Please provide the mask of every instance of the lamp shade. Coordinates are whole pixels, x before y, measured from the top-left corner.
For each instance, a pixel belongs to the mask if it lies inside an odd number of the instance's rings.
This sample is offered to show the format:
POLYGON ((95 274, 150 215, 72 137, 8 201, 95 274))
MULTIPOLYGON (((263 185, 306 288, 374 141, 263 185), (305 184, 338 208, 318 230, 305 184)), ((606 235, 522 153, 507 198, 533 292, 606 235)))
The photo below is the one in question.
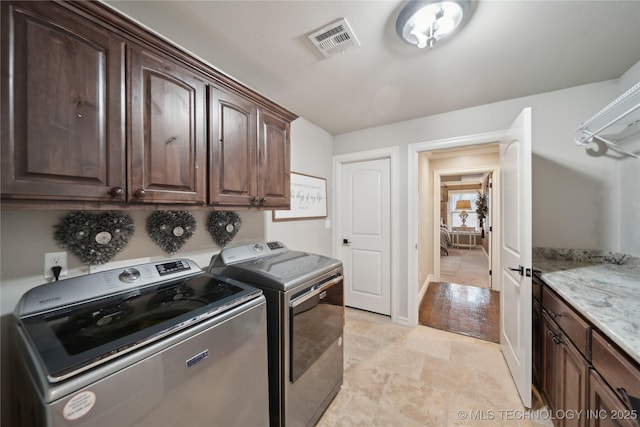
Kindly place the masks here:
POLYGON ((457 201, 456 202, 455 209, 458 210, 471 210, 471 204, 470 200, 459 200, 457 201))

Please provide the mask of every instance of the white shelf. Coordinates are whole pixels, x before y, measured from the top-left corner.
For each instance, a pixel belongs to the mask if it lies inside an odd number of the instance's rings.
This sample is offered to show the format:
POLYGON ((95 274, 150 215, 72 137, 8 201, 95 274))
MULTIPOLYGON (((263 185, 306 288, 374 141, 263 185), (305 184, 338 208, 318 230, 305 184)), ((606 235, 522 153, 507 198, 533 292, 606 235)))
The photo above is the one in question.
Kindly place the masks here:
POLYGON ((619 97, 590 118, 582 123, 576 130, 576 136, 575 141, 577 145, 582 146, 589 144, 595 138, 601 141, 618 152, 640 159, 639 155, 623 150, 621 146, 640 139, 640 82, 639 82, 619 97))

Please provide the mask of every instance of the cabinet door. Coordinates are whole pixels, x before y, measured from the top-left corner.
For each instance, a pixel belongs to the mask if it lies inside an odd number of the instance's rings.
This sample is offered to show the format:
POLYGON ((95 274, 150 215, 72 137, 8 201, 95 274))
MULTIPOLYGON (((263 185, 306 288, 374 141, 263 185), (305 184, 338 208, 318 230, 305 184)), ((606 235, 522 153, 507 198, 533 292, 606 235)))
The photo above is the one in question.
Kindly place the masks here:
POLYGON ((588 415, 590 427, 604 427, 615 426, 636 427, 640 426, 637 419, 640 415, 635 412, 628 409, 625 405, 615 394, 598 374, 595 370, 591 370, 589 388, 589 408, 588 415))
POLYGON ((157 203, 206 203, 206 171, 205 106, 206 82, 201 76, 161 55, 133 45, 129 54, 131 83, 130 94, 131 117, 129 200, 134 202, 157 203))
POLYGON ((266 111, 260 111, 258 158, 258 195, 260 206, 268 208, 290 208, 290 148, 289 123, 266 111))
POLYGON ((557 426, 585 426, 587 419, 587 387, 589 371, 588 363, 577 349, 561 331, 557 325, 551 319, 546 312, 543 312, 541 347, 541 368, 542 394, 553 411, 571 411, 571 417, 558 418, 554 421, 557 426))
POLYGON ((559 330, 545 312, 543 312, 541 330, 541 346, 540 355, 541 377, 541 391, 543 396, 552 409, 558 409, 559 404, 557 396, 559 396, 558 383, 558 351, 559 339, 560 334, 559 330))
POLYGON ((98 25, 53 2, 10 2, 2 1, 2 197, 47 200, 110 201, 125 201, 125 147, 123 87, 124 83, 124 41, 98 25))
POLYGON ((572 414, 577 416, 565 417, 559 424, 562 426, 586 426, 587 418, 586 411, 588 407, 587 398, 587 386, 589 379, 589 368, 587 362, 576 348, 563 335, 563 342, 559 344, 558 361, 558 385, 559 393, 556 397, 556 402, 559 404, 557 409, 574 411, 572 414))
POLYGON ((210 131, 209 135, 210 157, 210 202, 215 205, 240 206, 256 206, 258 201, 257 192, 257 169, 256 150, 257 146, 256 135, 257 108, 251 102, 240 96, 209 86, 209 115, 210 131))
POLYGON ((541 348, 542 330, 542 309, 537 300, 533 297, 532 306, 532 329, 533 327, 532 336, 532 381, 535 387, 540 389, 542 384, 540 374, 541 376, 541 368, 542 352, 541 348))

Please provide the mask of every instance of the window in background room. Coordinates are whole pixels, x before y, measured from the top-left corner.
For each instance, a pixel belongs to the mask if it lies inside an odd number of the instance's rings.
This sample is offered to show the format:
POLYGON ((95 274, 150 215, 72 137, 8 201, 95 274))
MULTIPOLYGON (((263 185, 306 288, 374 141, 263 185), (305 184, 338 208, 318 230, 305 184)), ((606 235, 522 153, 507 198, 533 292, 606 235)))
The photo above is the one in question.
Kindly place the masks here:
POLYGON ((453 229, 453 227, 462 227, 462 220, 460 216, 461 211, 455 209, 457 200, 470 200, 471 204, 471 209, 467 210, 468 217, 466 219, 465 227, 472 227, 477 231, 479 228, 479 224, 476 212, 476 201, 478 197, 477 191, 473 190, 449 190, 449 197, 448 209, 449 215, 449 223, 453 229))

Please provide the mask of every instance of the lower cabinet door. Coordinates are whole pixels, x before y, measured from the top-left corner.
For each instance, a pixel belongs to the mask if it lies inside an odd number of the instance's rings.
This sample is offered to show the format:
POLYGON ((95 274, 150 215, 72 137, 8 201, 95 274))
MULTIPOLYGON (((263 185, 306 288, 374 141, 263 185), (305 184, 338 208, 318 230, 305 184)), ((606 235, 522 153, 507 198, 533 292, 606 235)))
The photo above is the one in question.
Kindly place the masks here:
POLYGON ((590 427, 624 426, 625 427, 636 427, 640 426, 638 419, 640 415, 636 412, 629 409, 616 395, 595 370, 591 370, 590 374, 589 393, 589 410, 587 414, 590 427))
POLYGON ((541 380, 541 389, 543 396, 553 412, 554 416, 554 424, 559 427, 565 427, 574 426, 583 427, 587 425, 587 411, 588 403, 587 394, 589 378, 589 366, 587 361, 563 333, 555 322, 543 310, 542 319, 542 328, 540 360, 541 380))
POLYGON ((583 427, 587 425, 587 417, 586 410, 588 406, 587 401, 587 389, 589 378, 589 368, 588 363, 574 346, 563 336, 563 342, 559 344, 558 361, 558 386, 559 394, 557 397, 558 409, 566 412, 567 416, 562 416, 558 424, 562 426, 578 426, 583 427))

